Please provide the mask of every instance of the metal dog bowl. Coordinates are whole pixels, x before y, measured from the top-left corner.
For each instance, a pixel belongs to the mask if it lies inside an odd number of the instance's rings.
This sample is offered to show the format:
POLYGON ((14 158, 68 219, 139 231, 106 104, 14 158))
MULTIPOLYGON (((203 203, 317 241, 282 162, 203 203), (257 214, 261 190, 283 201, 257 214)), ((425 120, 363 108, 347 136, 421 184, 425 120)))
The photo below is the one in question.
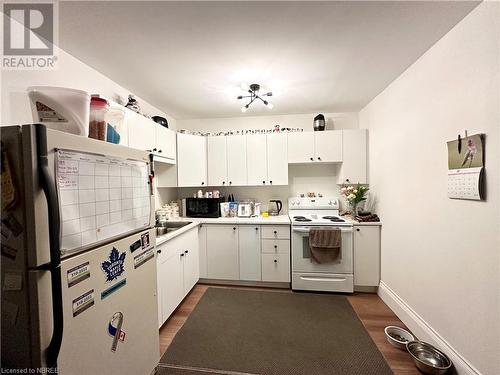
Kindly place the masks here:
POLYGON ((387 326, 384 330, 387 339, 390 344, 400 349, 406 350, 406 345, 407 343, 415 340, 414 336, 409 332, 401 327, 393 326, 387 326))
POLYGON ((411 341, 406 344, 406 347, 412 358, 417 368, 425 374, 438 375, 446 374, 452 366, 451 360, 442 352, 430 344, 420 341, 411 341))

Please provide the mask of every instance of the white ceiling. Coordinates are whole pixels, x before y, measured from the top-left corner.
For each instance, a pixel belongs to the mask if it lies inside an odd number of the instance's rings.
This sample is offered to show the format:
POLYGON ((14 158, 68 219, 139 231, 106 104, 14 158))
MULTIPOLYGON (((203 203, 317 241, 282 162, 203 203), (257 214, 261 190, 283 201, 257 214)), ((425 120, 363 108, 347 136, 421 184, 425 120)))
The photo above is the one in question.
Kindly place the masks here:
POLYGON ((129 89, 139 96, 178 119, 299 113, 359 111, 478 4, 474 2, 439 1, 361 2, 163 2, 159 1, 99 2, 60 2, 60 43, 62 48, 129 89), (269 110, 257 102, 244 115, 239 110, 244 103, 235 99, 240 92, 239 87, 242 82, 261 84, 275 93, 273 110, 269 110))

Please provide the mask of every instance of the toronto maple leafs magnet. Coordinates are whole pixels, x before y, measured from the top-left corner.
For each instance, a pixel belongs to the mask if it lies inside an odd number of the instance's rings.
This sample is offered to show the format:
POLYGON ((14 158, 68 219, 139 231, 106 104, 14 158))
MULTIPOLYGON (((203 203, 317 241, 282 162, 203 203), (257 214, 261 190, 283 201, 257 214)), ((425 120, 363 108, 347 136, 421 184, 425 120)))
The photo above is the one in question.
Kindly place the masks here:
POLYGON ((123 274, 125 270, 124 265, 126 254, 126 252, 120 253, 114 246, 109 255, 107 260, 101 263, 101 267, 106 276, 106 282, 110 282, 115 280, 123 274))

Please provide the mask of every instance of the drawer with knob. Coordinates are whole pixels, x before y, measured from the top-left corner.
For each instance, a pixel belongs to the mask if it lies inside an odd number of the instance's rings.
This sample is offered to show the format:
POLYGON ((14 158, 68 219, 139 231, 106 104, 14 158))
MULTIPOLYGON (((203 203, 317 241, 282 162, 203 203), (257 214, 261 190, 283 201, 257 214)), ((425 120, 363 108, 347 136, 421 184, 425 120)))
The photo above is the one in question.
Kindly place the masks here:
POLYGON ((262 242, 262 253, 281 254, 289 254, 290 252, 290 241, 287 239, 275 239, 277 240, 269 239, 263 239, 262 242))
POLYGON ((262 254, 262 281, 275 282, 290 282, 290 258, 289 254, 262 254))
POLYGON ((262 228, 262 238, 265 239, 290 239, 290 226, 286 225, 273 226, 271 225, 263 225, 262 228))

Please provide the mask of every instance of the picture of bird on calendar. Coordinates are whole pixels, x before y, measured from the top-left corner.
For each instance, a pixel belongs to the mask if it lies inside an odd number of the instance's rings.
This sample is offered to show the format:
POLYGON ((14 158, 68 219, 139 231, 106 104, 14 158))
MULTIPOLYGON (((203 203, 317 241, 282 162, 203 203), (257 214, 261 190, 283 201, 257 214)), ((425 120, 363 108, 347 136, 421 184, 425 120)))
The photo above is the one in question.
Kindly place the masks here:
POLYGON ((484 177, 484 134, 473 135, 447 142, 448 150, 448 197, 454 199, 485 200, 484 177))

